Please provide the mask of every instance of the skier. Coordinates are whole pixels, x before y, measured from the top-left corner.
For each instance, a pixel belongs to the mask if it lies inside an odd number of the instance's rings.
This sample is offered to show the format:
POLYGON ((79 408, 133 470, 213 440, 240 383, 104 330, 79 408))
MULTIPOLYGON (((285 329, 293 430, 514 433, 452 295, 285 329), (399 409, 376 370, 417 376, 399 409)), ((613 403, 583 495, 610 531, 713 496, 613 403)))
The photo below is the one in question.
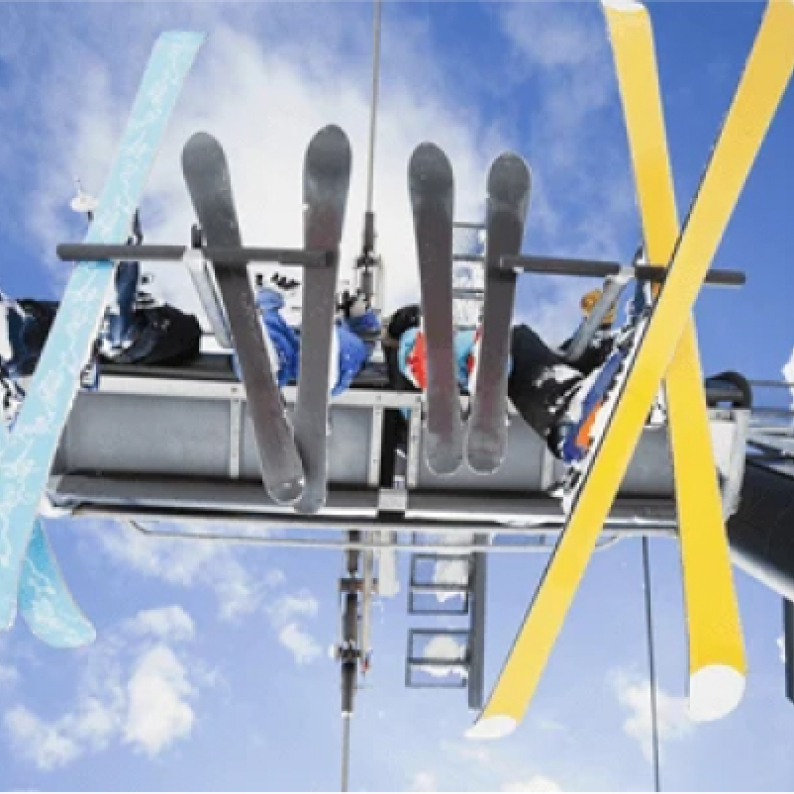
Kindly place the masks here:
MULTIPOLYGON (((136 261, 119 262, 116 272, 114 300, 106 314, 98 335, 94 356, 83 373, 82 384, 88 388, 97 388, 100 362, 146 365, 181 365, 195 358, 199 353, 201 328, 196 317, 167 304, 159 304, 149 295, 139 290, 140 264, 136 261)), ((25 380, 33 374, 58 310, 58 302, 26 298, 15 300, 0 293, 0 389, 2 393, 2 415, 7 423, 12 423, 24 398, 25 380)), ((129 245, 140 244, 143 238, 136 213, 129 245)))
MULTIPOLYGON (((336 396, 346 390, 370 358, 380 333, 380 322, 361 296, 346 291, 341 296, 339 306, 340 316, 336 321, 332 343, 331 370, 329 388, 331 395, 336 396)), ((261 313, 263 325, 266 331, 265 339, 279 388, 298 379, 299 372, 300 352, 300 329, 290 326, 280 312, 285 305, 285 297, 295 292, 300 287, 300 282, 275 273, 267 286, 261 278, 257 280, 257 289, 256 301, 261 313)), ((239 378, 239 365, 235 354, 234 366, 239 378)))
MULTIPOLYGON (((576 362, 565 362, 564 352, 572 340, 566 341, 558 351, 549 347, 531 327, 525 324, 512 327, 508 373, 508 396, 521 416, 545 442, 554 455, 568 464, 579 460, 587 450, 590 430, 607 391, 613 383, 618 362, 615 353, 630 333, 631 321, 622 329, 614 330, 610 327, 614 317, 614 307, 605 317, 587 349, 576 362)), ((398 388, 424 389, 426 385, 426 367, 420 307, 405 306, 394 314, 387 325, 384 344, 391 383, 398 388)), ((471 393, 475 386, 480 329, 456 331, 454 341, 458 384, 462 391, 471 393)), ((601 290, 593 290, 582 298, 581 305, 586 317, 601 295, 601 290)), ((628 310, 630 319, 640 307, 631 301, 628 310)))

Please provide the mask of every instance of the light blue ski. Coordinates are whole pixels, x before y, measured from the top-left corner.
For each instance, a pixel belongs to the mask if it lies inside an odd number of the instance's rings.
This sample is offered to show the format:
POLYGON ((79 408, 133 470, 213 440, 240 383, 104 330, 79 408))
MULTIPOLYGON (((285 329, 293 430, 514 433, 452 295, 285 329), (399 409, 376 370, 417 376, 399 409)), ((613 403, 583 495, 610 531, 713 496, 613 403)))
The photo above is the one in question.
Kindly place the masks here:
MULTIPOLYGON (((115 265, 109 261, 77 263, 7 447, 0 454, 0 628, 9 628, 14 621, 21 568, 63 428, 78 389, 81 371, 88 361, 113 286, 115 265)), ((85 242, 123 244, 128 236, 130 224, 167 123, 186 76, 205 37, 198 33, 171 32, 160 35, 152 52, 123 137, 85 242)))
POLYGON ((76 648, 92 643, 96 637, 95 628, 76 604, 69 589, 62 576, 56 559, 50 547, 44 526, 36 520, 23 565, 18 596, 20 610, 31 631, 38 639, 55 648, 76 648))
MULTIPOLYGON (((91 643, 96 637, 95 629, 76 604, 60 572, 57 562, 49 544, 43 524, 36 519, 22 569, 19 591, 19 606, 32 633, 50 646, 58 648, 77 648, 91 643)), ((0 420, 0 449, 9 441, 9 433, 4 423, 0 420)))

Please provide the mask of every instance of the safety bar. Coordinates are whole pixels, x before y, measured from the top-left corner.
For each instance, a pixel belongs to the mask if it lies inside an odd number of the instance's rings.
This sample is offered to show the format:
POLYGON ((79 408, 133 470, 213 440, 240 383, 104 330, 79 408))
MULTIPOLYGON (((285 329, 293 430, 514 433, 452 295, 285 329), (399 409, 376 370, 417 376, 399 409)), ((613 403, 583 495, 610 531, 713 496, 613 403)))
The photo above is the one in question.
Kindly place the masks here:
MULTIPOLYGON (((500 270, 520 270, 548 274, 588 277, 607 277, 627 274, 641 280, 656 283, 663 283, 669 270, 664 266, 648 265, 629 266, 616 262, 580 259, 571 259, 535 256, 505 256, 500 260, 500 270)), ((742 271, 722 269, 710 269, 704 283, 715 286, 743 286, 746 282, 746 274, 742 271)))

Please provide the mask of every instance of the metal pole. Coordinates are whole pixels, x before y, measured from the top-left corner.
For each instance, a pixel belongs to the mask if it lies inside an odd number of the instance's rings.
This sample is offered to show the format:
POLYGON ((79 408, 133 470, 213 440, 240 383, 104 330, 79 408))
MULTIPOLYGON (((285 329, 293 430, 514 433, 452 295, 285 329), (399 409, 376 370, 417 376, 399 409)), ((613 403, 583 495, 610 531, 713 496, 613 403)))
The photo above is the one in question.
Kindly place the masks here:
POLYGON ((349 765, 350 743, 350 722, 351 724, 350 714, 342 713, 342 756, 341 777, 340 792, 347 792, 349 789, 349 765))
POLYGON ((657 698, 655 659, 652 617, 652 601, 649 550, 648 538, 642 537, 642 554, 645 597, 645 610, 647 637, 651 722, 651 741, 654 784, 654 791, 661 792, 660 773, 657 698))

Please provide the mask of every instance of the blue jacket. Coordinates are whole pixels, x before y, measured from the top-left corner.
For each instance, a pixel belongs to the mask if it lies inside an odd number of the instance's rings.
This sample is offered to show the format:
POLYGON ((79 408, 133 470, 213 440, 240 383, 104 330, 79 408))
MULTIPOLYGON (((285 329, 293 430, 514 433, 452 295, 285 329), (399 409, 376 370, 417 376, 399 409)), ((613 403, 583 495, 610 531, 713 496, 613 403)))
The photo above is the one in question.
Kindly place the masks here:
MULTIPOLYGON (((282 294, 269 288, 259 290, 256 301, 261 313, 264 326, 275 350, 278 362, 277 382, 280 387, 297 380, 299 375, 300 355, 300 331, 289 326, 279 311, 285 306, 282 294)), ((380 328, 379 319, 369 310, 364 315, 345 321, 338 321, 335 327, 338 351, 335 382, 330 392, 334 397, 347 389, 354 378, 367 362, 374 349, 374 342, 365 343, 357 334, 368 332, 378 332, 380 328)), ((234 360, 235 371, 240 375, 236 354, 234 360)))

